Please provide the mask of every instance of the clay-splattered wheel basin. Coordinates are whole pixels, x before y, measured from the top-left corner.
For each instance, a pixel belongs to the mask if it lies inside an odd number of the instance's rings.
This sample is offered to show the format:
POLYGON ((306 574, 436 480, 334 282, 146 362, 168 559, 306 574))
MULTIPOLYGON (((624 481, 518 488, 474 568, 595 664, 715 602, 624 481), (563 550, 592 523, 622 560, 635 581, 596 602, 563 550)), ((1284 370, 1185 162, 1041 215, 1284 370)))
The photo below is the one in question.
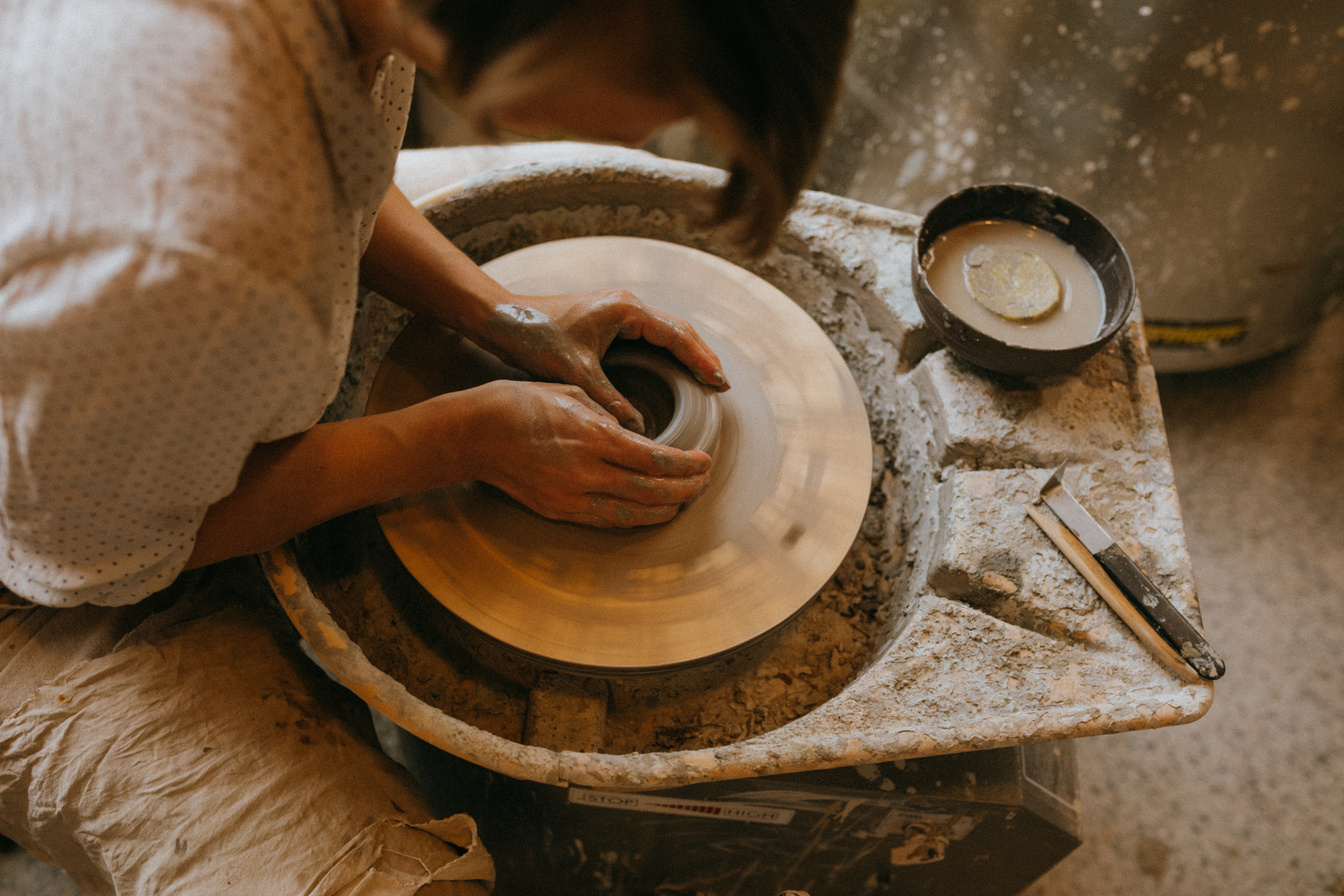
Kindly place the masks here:
MULTIPOLYGON (((392 558, 370 511, 335 521, 264 558, 274 587, 291 619, 333 671, 369 703, 423 739, 479 764, 522 779, 624 789, 658 789, 702 781, 906 758, 1192 721, 1209 709, 1212 687, 1180 681, 1151 658, 1020 510, 1049 469, 1070 456, 1081 477, 1076 494, 1104 515, 1180 609, 1199 619, 1152 374, 1136 319, 1074 374, 1025 380, 996 377, 947 355, 924 327, 910 287, 909 265, 916 218, 823 194, 806 194, 772 253, 745 267, 775 285, 818 322, 842 352, 867 407, 874 443, 873 492, 859 536, 836 574, 802 616, 748 650, 688 672, 590 686, 592 681, 530 667, 470 637, 392 558)), ((669 240, 723 255, 726 239, 701 225, 720 172, 650 159, 621 165, 556 162, 504 168, 477 178, 427 212, 430 220, 479 262, 538 242, 581 235, 616 234, 669 240)), ((361 414, 372 377, 405 318, 388 303, 370 295, 360 309, 347 379, 330 413, 337 418, 361 414)))

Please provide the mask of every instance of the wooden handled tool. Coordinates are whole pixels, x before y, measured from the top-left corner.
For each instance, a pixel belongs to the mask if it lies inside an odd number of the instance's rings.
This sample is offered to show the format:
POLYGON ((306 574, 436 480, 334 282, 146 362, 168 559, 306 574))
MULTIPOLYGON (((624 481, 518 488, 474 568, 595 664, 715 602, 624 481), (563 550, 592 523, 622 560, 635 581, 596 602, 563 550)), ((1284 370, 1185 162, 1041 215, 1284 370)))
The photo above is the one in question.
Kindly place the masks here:
POLYGON ((1199 681, 1199 675, 1176 651, 1149 626, 1120 589, 1109 577, 1103 568, 1076 537, 1061 524, 1030 505, 1024 505, 1024 509, 1110 607, 1135 634, 1142 644, 1171 670, 1187 681, 1199 681))
POLYGON ((1107 576, 1125 594, 1132 609, 1201 676, 1207 679, 1216 679, 1224 675, 1225 665, 1201 633, 1169 601, 1133 560, 1115 543, 1115 539, 1092 517, 1062 484, 1066 463, 1060 465, 1042 487, 1040 497, 1106 572, 1107 576))

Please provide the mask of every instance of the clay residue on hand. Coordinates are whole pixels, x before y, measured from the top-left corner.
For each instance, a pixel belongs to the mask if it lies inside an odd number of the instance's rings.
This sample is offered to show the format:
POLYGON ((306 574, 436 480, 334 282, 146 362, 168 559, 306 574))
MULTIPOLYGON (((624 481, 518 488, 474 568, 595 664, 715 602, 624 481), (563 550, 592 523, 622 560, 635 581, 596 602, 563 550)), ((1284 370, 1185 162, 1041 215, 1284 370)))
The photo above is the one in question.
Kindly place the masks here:
MULTIPOLYGON (((572 383, 586 390, 596 399, 602 397, 594 389, 595 383, 587 381, 583 375, 585 368, 582 343, 570 337, 558 322, 543 311, 533 307, 514 303, 504 303, 495 306, 495 314, 487 320, 479 336, 481 345, 503 361, 543 380, 572 383)), ((620 421, 622 426, 641 435, 645 434, 645 423, 640 413, 628 404, 623 395, 606 403, 603 410, 620 421), (621 412, 629 406, 629 414, 621 412)))
POLYGON ((502 304, 496 306, 496 311, 502 315, 525 325, 542 324, 550 323, 549 316, 535 308, 514 304, 502 304))
POLYGON ((483 334, 488 342, 507 345, 512 342, 520 343, 519 347, 532 352, 551 352, 560 353, 563 346, 560 331, 552 318, 542 311, 528 306, 510 303, 495 306, 496 315, 488 321, 483 334))

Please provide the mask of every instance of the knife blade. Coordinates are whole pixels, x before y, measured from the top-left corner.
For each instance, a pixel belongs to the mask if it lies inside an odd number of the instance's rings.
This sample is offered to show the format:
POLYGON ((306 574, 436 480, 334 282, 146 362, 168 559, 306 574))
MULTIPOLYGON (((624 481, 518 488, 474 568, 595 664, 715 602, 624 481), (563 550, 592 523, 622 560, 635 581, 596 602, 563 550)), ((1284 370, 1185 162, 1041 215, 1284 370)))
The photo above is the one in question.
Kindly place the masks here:
POLYGON ((1225 664, 1199 631, 1168 600, 1151 580, 1065 487, 1062 481, 1067 461, 1058 467, 1041 488, 1040 497, 1101 565, 1151 627, 1202 677, 1213 681, 1225 673, 1225 664))

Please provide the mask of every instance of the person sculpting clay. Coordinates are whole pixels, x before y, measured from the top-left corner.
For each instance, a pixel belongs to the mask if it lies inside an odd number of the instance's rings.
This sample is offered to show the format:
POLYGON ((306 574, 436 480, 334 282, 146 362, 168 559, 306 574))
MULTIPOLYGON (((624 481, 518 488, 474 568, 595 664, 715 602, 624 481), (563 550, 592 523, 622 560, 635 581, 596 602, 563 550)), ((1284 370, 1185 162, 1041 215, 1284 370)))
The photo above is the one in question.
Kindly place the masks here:
POLYGON ((434 819, 409 777, 377 749, 366 709, 308 662, 248 557, 334 516, 400 496, 465 480, 487 481, 548 517, 610 527, 663 523, 705 487, 711 459, 645 439, 639 414, 608 382, 597 363, 614 338, 641 338, 668 348, 706 385, 727 388, 718 360, 690 326, 623 291, 532 298, 509 294, 459 252, 390 184, 418 65, 486 134, 561 135, 638 146, 663 125, 693 116, 733 159, 717 212, 749 251, 765 251, 812 168, 835 97, 853 0, 6 0, 0 8, 0 514, 0 833, 68 873, 86 894, 384 894, 485 892, 494 870, 469 818, 434 819), (342 378, 359 284, 463 334, 539 381, 492 383, 383 415, 319 424, 342 378))

